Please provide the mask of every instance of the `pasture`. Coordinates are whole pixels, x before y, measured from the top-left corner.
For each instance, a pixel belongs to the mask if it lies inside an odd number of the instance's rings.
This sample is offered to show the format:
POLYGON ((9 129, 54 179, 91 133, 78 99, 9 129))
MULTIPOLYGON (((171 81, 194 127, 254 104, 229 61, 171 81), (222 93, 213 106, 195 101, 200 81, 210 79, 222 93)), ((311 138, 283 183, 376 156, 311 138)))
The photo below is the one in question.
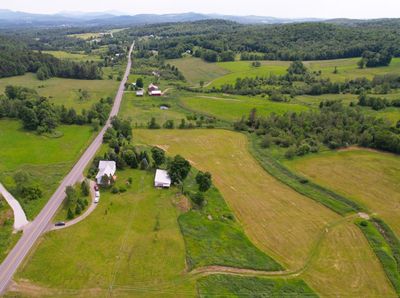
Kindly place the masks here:
POLYGON ((206 62, 199 58, 189 57, 177 59, 168 60, 167 63, 175 66, 183 73, 185 78, 190 84, 195 86, 199 86, 201 81, 202 81, 206 84, 217 78, 225 75, 229 73, 230 71, 221 67, 215 63, 210 63, 206 62))
POLYGON ((101 57, 98 55, 94 53, 95 54, 86 54, 82 52, 76 52, 56 51, 41 51, 44 53, 49 54, 59 59, 69 60, 74 61, 80 62, 93 61, 97 62, 102 61, 101 57))
POLYGON ((391 226, 398 236, 400 233, 400 220, 398 214, 400 210, 400 161, 399 157, 393 154, 372 151, 359 148, 350 148, 349 150, 324 152, 316 155, 311 155, 285 162, 288 166, 299 173, 308 177, 317 183, 322 185, 351 198, 363 204, 373 213, 375 213, 391 226))
POLYGON ((350 223, 343 233, 338 232, 325 234, 335 228, 343 219, 316 202, 299 194, 276 180, 266 172, 261 167, 248 152, 248 142, 245 136, 241 134, 222 130, 161 131, 135 130, 134 134, 141 142, 160 146, 167 150, 168 154, 180 154, 189 159, 195 167, 212 173, 214 182, 240 222, 249 238, 258 246, 291 271, 306 272, 301 276, 312 287, 318 287, 318 293, 325 296, 341 293, 351 292, 361 296, 377 293, 384 295, 393 292, 377 259, 372 252, 361 231, 350 223), (336 253, 332 258, 321 260, 313 256, 323 249, 336 253), (329 273, 329 283, 320 283, 320 276, 324 271, 329 273), (326 268, 321 262, 327 260, 333 264, 326 268), (337 268, 346 268, 343 272, 337 268), (358 273, 356 278, 352 272, 358 273), (352 237, 347 238, 346 233, 352 237))
POLYGON ((256 107, 257 114, 265 116, 271 113, 282 114, 289 111, 298 112, 304 111, 308 109, 306 106, 298 104, 274 102, 267 100, 269 99, 258 97, 252 97, 229 95, 220 95, 214 96, 204 94, 206 95, 182 95, 180 98, 181 105, 187 109, 212 116, 230 122, 239 120, 243 116, 247 117, 252 109, 256 107))
POLYGON ((13 211, 4 198, 0 194, 0 264, 6 256, 9 250, 15 243, 18 239, 21 234, 17 232, 17 234, 13 233, 13 211))
POLYGON ((92 105, 92 104, 97 102, 103 97, 114 96, 119 84, 118 81, 106 79, 102 80, 79 80, 75 79, 53 78, 43 81, 38 80, 35 74, 31 73, 28 73, 24 75, 0 79, 0 93, 3 93, 6 86, 11 85, 27 87, 36 90, 39 95, 46 97, 52 102, 58 105, 64 105, 68 108, 73 107, 79 112, 83 109, 89 109, 92 105), (80 90, 86 90, 88 93, 88 97, 82 97, 80 90))
POLYGON ((156 118, 156 122, 161 125, 168 120, 173 120, 176 126, 178 125, 181 119, 185 118, 189 113, 180 107, 177 100, 175 98, 167 97, 154 97, 146 96, 137 98, 135 92, 125 92, 122 103, 120 115, 124 118, 130 118, 132 121, 132 125, 136 127, 146 127, 152 117, 156 118), (161 110, 160 105, 169 105, 169 110, 161 110))
MULTIPOLYGON (((190 84, 197 86, 201 80, 205 82, 207 87, 219 87, 225 84, 234 84, 237 78, 276 75, 284 75, 291 62, 285 61, 260 61, 261 67, 256 67, 252 66, 252 61, 240 61, 226 62, 208 63, 198 58, 188 57, 178 59, 169 60, 170 63, 178 67, 187 79, 190 84)), ((311 71, 321 71, 322 78, 328 78, 334 81, 342 81, 354 79, 360 77, 365 77, 370 80, 376 75, 400 72, 400 58, 393 58, 391 64, 385 67, 380 67, 359 69, 356 62, 361 58, 347 58, 345 59, 324 60, 316 61, 304 61, 305 66, 311 71), (337 66, 337 73, 332 73, 337 66)))
POLYGON ((88 144, 93 135, 92 129, 87 126, 61 126, 56 129, 61 132, 62 136, 58 138, 37 135, 35 132, 30 132, 23 130, 20 122, 13 120, 0 120, 0 146, 2 149, 0 152, 0 179, 11 191, 14 184, 12 176, 16 171, 21 170, 25 171, 30 174, 32 180, 40 186, 43 192, 43 198, 33 201, 21 201, 22 206, 29 219, 33 218, 37 215, 59 183, 88 144))
POLYGON ((175 190, 160 190, 153 187, 153 173, 139 170, 118 171, 117 185, 125 185, 125 181, 130 177, 134 180, 125 193, 113 194, 107 191, 103 191, 98 207, 87 219, 67 229, 49 233, 44 236, 38 248, 18 274, 16 279, 17 285, 15 289, 23 292, 26 284, 42 287, 44 292, 54 296, 73 296, 85 297, 89 296, 158 297, 191 297, 195 296, 195 281, 185 271, 185 245, 177 221, 180 211, 175 205, 175 190), (52 264, 52 270, 48 270, 48 264, 52 264))

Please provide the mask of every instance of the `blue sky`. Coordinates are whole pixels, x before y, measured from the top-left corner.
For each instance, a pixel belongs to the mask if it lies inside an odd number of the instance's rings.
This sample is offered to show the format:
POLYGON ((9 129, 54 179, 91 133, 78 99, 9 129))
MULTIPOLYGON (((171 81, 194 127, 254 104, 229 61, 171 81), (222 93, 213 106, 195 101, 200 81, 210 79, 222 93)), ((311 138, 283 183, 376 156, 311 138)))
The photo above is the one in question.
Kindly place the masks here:
POLYGON ((61 11, 117 11, 124 12, 128 14, 147 13, 178 13, 191 11, 205 13, 214 13, 238 15, 256 15, 293 18, 306 17, 337 18, 337 17, 358 18, 400 17, 400 0, 244 0, 142 0, 41 0, 0 0, 0 8, 30 12, 41 13, 53 13, 61 11))

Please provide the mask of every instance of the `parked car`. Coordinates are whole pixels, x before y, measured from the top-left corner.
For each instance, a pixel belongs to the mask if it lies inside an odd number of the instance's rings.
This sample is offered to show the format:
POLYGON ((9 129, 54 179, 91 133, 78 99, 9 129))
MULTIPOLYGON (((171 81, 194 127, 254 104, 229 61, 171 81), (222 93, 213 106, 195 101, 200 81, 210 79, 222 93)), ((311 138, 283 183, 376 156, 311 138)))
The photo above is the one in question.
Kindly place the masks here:
POLYGON ((97 204, 99 201, 99 197, 95 197, 94 202, 95 203, 97 204))
POLYGON ((95 191, 99 191, 99 189, 98 185, 94 185, 94 189, 95 191))
POLYGON ((100 198, 100 192, 97 190, 95 193, 95 198, 94 203, 98 203, 100 198))
POLYGON ((65 226, 65 222, 57 222, 56 221, 55 226, 65 226))

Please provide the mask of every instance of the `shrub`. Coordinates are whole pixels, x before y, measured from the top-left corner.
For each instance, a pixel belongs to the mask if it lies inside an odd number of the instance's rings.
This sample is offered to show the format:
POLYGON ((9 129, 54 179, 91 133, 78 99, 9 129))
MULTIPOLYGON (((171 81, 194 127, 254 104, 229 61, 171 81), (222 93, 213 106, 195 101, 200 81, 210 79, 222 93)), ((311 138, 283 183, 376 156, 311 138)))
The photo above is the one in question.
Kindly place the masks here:
POLYGON ((118 188, 114 186, 113 188, 112 186, 111 193, 115 194, 119 193, 119 189, 118 188))

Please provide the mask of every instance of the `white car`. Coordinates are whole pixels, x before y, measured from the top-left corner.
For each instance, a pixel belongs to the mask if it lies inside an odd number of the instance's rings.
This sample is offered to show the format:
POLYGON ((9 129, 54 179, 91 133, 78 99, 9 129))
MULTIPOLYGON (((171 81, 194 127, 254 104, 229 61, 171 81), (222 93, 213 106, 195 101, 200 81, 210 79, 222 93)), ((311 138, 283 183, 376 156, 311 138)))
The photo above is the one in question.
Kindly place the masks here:
POLYGON ((98 203, 100 198, 100 192, 99 191, 95 191, 95 198, 94 203, 98 203))

